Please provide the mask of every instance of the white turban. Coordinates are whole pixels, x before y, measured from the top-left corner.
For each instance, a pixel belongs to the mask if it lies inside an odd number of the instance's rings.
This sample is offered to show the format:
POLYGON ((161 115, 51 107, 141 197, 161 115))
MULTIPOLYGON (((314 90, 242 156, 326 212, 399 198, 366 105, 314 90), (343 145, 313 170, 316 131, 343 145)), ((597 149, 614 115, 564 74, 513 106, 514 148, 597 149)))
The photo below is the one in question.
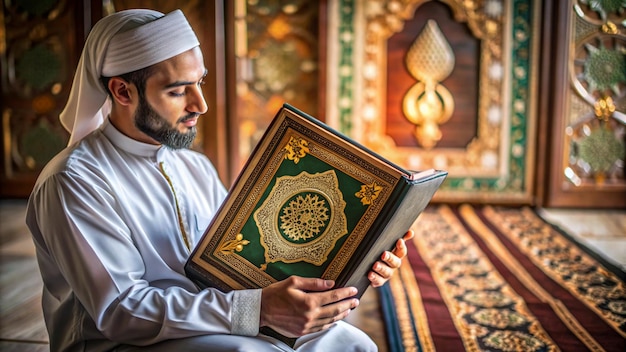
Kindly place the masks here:
POLYGON ((111 77, 135 71, 166 60, 200 45, 198 39, 181 11, 177 10, 165 15, 157 11, 142 9, 135 9, 117 12, 105 17, 96 23, 89 34, 79 61, 68 101, 59 118, 63 127, 71 133, 69 144, 78 141, 101 125, 110 111, 110 103, 107 92, 100 81, 100 76, 111 77))

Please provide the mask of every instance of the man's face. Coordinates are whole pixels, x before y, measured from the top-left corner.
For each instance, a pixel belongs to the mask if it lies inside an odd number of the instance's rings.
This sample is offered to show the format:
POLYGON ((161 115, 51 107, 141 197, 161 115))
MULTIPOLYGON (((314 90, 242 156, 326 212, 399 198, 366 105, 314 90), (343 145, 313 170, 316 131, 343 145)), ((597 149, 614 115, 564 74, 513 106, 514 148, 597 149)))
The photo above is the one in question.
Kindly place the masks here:
POLYGON ((196 126, 199 116, 207 111, 207 106, 202 94, 201 88, 206 72, 201 53, 199 48, 194 48, 156 65, 151 76, 147 79, 145 92, 144 96, 140 96, 135 114, 135 126, 154 141, 174 149, 186 148, 191 146, 197 132, 196 126))

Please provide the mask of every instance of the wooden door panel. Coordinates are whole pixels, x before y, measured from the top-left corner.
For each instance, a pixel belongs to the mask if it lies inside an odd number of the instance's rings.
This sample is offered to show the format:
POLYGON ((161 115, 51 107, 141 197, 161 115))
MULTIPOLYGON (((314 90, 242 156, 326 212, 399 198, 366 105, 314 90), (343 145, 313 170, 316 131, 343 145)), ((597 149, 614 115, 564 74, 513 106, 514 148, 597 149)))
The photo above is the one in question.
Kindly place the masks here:
POLYGON ((542 119, 544 123, 540 141, 546 148, 539 148, 539 157, 545 165, 545 173, 538 175, 538 183, 545 183, 542 188, 544 207, 626 208, 626 177, 624 171, 624 163, 626 154, 626 57, 623 52, 626 47, 626 30, 620 20, 624 16, 615 10, 603 9, 601 3, 595 10, 580 1, 567 1, 546 5, 546 12, 552 15, 546 18, 546 30, 544 34, 544 66, 551 65, 551 70, 547 68, 543 86, 542 119))
POLYGON ((59 123, 58 116, 64 105, 70 90, 74 72, 86 32, 91 25, 93 12, 98 12, 99 8, 92 9, 91 0, 75 1, 60 0, 41 2, 5 2, 0 15, 0 22, 4 45, 0 51, 1 78, 0 82, 2 118, 0 129, 2 140, 2 168, 0 188, 0 197, 24 198, 28 196, 41 169, 54 155, 65 147, 69 136, 59 123))

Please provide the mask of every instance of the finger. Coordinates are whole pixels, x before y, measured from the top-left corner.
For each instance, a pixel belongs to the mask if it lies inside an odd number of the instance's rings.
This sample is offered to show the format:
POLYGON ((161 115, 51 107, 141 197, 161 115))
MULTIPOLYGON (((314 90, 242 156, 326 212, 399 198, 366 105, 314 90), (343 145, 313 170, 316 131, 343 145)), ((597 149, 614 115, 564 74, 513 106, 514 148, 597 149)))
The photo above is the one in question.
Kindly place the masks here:
POLYGON ((373 287, 377 287, 381 286, 388 280, 392 277, 395 272, 402 264, 402 260, 389 252, 385 252, 382 257, 385 261, 378 261, 373 265, 372 270, 368 275, 370 282, 373 287))
POLYGON ((344 319, 351 313, 353 309, 349 309, 344 311, 339 314, 326 318, 319 319, 309 328, 310 332, 314 332, 318 331, 325 330, 332 326, 332 324, 336 322, 344 319))
POLYGON ((368 275, 368 279, 370 280, 370 285, 373 287, 380 287, 384 285, 384 284, 389 280, 384 278, 379 274, 373 271, 370 271, 368 275))
MULTIPOLYGON (((402 253, 403 251, 404 250, 400 250, 400 252, 398 256, 397 253, 385 251, 381 257, 382 262, 383 262, 390 267, 394 269, 396 269, 400 267, 402 262, 402 258, 406 255, 406 253, 402 253)), ((381 262, 376 262, 379 263, 381 262)))
POLYGON ((303 291, 312 291, 317 292, 326 291, 332 288, 336 283, 332 280, 327 280, 316 278, 308 278, 295 276, 291 276, 288 280, 291 280, 291 285, 295 288, 299 289, 303 291))
MULTIPOLYGON (((360 301, 356 298, 346 299, 341 301, 322 306, 315 310, 314 315, 310 317, 310 318, 303 330, 307 333, 318 331, 328 328, 333 323, 343 319, 354 309, 359 305, 360 301)), ((311 295, 320 295, 320 293, 311 293, 311 295)))
POLYGON ((408 230, 403 237, 403 240, 407 241, 413 238, 414 236, 414 231, 412 230, 408 230))
POLYGON ((317 293, 319 299, 320 305, 325 306, 343 301, 351 297, 355 296, 358 292, 357 288, 351 287, 346 287, 344 288, 334 289, 324 292, 317 293))
POLYGON ((395 246, 392 251, 392 254, 401 259, 405 257, 408 251, 405 241, 402 239, 398 239, 395 246))
POLYGON ((359 305, 359 300, 355 298, 334 303, 326 306, 320 307, 304 326, 300 332, 304 334, 323 330, 329 327, 334 322, 344 319, 355 308, 359 305))
POLYGON ((318 326, 319 325, 324 325, 329 323, 335 321, 342 319, 352 310, 356 308, 360 303, 359 299, 355 298, 351 298, 323 306, 318 310, 317 315, 315 320, 319 322, 318 326))
POLYGON ((372 270, 372 271, 380 276, 384 279, 388 279, 392 276, 395 271, 396 267, 389 265, 389 264, 378 261, 373 265, 372 270))

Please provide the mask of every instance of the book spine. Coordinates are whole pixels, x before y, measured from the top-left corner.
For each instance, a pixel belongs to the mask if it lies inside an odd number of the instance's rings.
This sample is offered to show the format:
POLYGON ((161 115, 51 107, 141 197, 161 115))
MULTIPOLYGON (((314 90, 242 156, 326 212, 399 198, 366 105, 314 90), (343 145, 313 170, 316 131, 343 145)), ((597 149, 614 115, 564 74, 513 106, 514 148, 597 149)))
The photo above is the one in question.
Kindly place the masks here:
POLYGON ((342 286, 353 286, 358 289, 361 296, 370 283, 367 275, 374 263, 380 259, 380 255, 385 251, 393 249, 397 240, 407 232, 421 213, 426 207, 446 176, 442 175, 433 179, 412 181, 404 177, 395 190, 397 200, 390 200, 387 207, 381 214, 366 236, 368 241, 361 243, 362 248, 359 248, 358 253, 365 259, 352 268, 346 268, 349 275, 342 286))

